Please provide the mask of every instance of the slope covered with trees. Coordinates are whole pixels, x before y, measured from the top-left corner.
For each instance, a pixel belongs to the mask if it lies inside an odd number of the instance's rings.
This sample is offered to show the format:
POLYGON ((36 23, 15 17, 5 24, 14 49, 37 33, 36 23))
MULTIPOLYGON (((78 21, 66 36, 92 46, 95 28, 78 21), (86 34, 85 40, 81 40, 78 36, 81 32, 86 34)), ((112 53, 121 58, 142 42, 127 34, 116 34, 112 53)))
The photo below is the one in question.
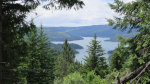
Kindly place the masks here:
MULTIPOLYGON (((83 64, 75 60, 75 53, 66 39, 63 45, 61 51, 57 51, 53 49, 52 44, 48 41, 48 37, 45 35, 42 26, 39 30, 32 21, 28 23, 24 21, 26 14, 37 7, 43 0, 1 0, 0 3, 0 84, 126 84, 124 83, 131 84, 149 84, 150 82, 150 37, 150 29, 149 25, 150 19, 150 0, 138 0, 131 3, 125 3, 119 0, 115 0, 113 4, 110 4, 110 6, 115 12, 120 13, 123 17, 116 17, 113 19, 108 19, 109 24, 113 26, 115 29, 119 29, 123 31, 128 30, 130 33, 133 29, 138 30, 138 34, 131 38, 126 38, 119 36, 118 40, 121 44, 115 49, 110 58, 110 62, 108 63, 104 56, 103 58, 104 51, 101 46, 100 42, 96 38, 96 33, 93 40, 89 43, 89 47, 87 51, 88 55, 85 59, 85 63, 83 64), (22 1, 22 3, 15 2, 17 1, 22 1)), ((50 2, 44 6, 47 9, 55 8, 56 9, 61 9, 66 8, 68 9, 73 8, 77 9, 82 7, 84 5, 82 1, 78 0, 50 0, 50 2)))
MULTIPOLYGON (((48 3, 44 5, 44 8, 49 9, 65 9, 63 8, 69 9, 73 8, 76 9, 83 8, 81 7, 85 4, 82 1, 78 0, 72 0, 74 1, 66 0, 25 0, 0 0, 0 84, 7 84, 22 83, 26 83, 26 81, 21 82, 23 81, 21 80, 26 80, 26 72, 21 72, 25 70, 24 69, 28 68, 28 63, 30 62, 25 62, 30 60, 28 59, 27 58, 29 53, 28 52, 28 42, 27 44, 24 40, 25 35, 32 31, 30 23, 26 22, 24 19, 26 18, 26 14, 33 10, 39 5, 43 2, 44 2, 48 3)), ((37 54, 41 52, 36 53, 37 54)))

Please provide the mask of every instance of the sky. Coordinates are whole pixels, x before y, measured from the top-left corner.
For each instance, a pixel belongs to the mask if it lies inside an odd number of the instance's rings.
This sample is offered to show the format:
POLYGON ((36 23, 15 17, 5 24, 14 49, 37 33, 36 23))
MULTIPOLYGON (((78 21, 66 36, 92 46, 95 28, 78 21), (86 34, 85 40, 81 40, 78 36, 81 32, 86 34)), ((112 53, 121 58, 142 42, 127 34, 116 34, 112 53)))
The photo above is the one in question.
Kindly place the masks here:
MULTIPOLYGON (((45 26, 50 27, 65 26, 69 27, 80 26, 99 25, 104 25, 108 24, 107 20, 106 19, 108 18, 112 18, 117 15, 113 10, 111 10, 108 4, 109 3, 113 3, 113 0, 82 0, 84 3, 86 5, 82 7, 84 8, 77 10, 72 9, 70 10, 47 10, 42 7, 43 6, 38 6, 35 10, 30 12, 27 16, 28 16, 26 20, 29 21, 32 19, 33 19, 34 23, 38 26, 42 25, 45 26)), ((130 2, 134 0, 132 0, 122 0, 125 2, 130 2)))

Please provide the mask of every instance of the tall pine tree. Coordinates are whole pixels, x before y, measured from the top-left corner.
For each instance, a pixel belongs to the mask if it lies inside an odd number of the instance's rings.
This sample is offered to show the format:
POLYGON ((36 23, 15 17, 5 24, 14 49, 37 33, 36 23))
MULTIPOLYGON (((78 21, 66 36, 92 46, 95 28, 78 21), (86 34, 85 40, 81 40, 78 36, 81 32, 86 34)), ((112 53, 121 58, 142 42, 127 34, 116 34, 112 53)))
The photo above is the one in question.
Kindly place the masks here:
POLYGON ((27 83, 32 84, 30 83, 35 84, 52 84, 54 80, 54 73, 53 75, 54 67, 54 60, 55 52, 52 48, 51 44, 48 40, 48 38, 44 33, 42 26, 40 26, 42 27, 38 30, 35 25, 30 26, 34 28, 30 28, 33 29, 32 32, 28 33, 27 38, 26 36, 26 40, 28 44, 29 48, 28 51, 29 49, 28 55, 29 53, 29 60, 27 72, 28 72, 27 77, 27 83))
POLYGON ((88 51, 87 51, 89 56, 85 58, 85 65, 84 66, 86 70, 87 68, 87 71, 93 71, 91 70, 95 71, 96 75, 101 75, 99 76, 104 77, 105 74, 106 76, 107 66, 107 65, 105 57, 101 56, 104 55, 104 51, 101 46, 100 43, 100 41, 97 41, 97 37, 95 33, 94 37, 95 38, 91 41, 89 46, 88 47, 88 51))
POLYGON ((61 52, 58 58, 57 59, 55 67, 55 73, 56 77, 60 77, 61 78, 72 72, 71 68, 72 69, 71 67, 75 66, 73 65, 74 63, 75 55, 74 50, 71 49, 71 47, 67 41, 66 39, 64 43, 63 43, 61 52))

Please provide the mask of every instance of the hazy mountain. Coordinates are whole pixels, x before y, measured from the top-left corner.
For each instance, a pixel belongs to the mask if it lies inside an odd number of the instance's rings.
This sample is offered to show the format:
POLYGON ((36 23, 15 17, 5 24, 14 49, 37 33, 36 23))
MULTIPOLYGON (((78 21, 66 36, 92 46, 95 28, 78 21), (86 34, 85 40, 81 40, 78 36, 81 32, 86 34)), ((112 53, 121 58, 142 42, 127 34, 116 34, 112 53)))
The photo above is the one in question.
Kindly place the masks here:
POLYGON ((120 36, 130 37, 134 36, 135 31, 131 32, 132 33, 127 33, 127 31, 123 32, 118 30, 113 29, 113 27, 112 26, 104 25, 95 25, 91 26, 87 26, 73 27, 45 27, 45 31, 47 32, 48 36, 50 36, 51 40, 53 40, 53 38, 58 38, 58 40, 60 40, 64 39, 64 37, 69 39, 70 40, 78 40, 82 38, 80 37, 92 37, 94 34, 95 33, 98 35, 96 36, 103 37, 108 37, 112 39, 113 41, 117 39, 116 36, 118 34, 122 35, 120 36), (55 30, 56 31, 51 31, 51 30, 55 30), (56 33, 54 32, 57 31, 56 33), (49 33, 51 34, 48 34, 49 33))
POLYGON ((79 36, 75 36, 65 32, 54 30, 56 29, 48 28, 44 28, 44 31, 47 35, 51 42, 52 41, 64 41, 66 39, 70 40, 68 41, 75 40, 79 40, 83 39, 79 36))

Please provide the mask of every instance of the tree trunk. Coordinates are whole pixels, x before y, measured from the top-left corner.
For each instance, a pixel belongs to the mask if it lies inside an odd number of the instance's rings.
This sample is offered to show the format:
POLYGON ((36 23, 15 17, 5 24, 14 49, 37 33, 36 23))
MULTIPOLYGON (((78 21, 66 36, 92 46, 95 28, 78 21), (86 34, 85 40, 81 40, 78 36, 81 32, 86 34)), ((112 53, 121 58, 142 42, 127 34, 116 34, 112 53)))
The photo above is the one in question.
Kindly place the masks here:
POLYGON ((150 61, 148 62, 143 66, 140 67, 128 74, 121 78, 117 80, 115 80, 117 81, 111 84, 119 84, 118 81, 119 80, 121 84, 124 84, 132 79, 134 79, 142 75, 146 70, 146 69, 150 67, 150 61))
POLYGON ((0 0, 0 84, 2 84, 3 79, 2 72, 2 67, 3 69, 2 64, 3 63, 2 60, 3 62, 2 57, 3 59, 2 50, 2 0, 0 0))

